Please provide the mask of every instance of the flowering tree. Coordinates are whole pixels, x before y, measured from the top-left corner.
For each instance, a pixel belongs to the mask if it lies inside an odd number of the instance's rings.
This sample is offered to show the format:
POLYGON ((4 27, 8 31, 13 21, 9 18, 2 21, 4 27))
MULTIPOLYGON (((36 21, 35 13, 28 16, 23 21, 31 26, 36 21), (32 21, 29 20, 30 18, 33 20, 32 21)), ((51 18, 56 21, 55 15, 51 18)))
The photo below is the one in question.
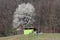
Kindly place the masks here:
POLYGON ((19 28, 20 26, 24 26, 22 27, 26 26, 27 28, 27 26, 31 26, 35 20, 34 19, 35 13, 35 9, 32 4, 28 3, 27 4, 25 3, 20 4, 22 5, 18 5, 18 7, 15 12, 14 14, 13 27, 15 28, 19 28))

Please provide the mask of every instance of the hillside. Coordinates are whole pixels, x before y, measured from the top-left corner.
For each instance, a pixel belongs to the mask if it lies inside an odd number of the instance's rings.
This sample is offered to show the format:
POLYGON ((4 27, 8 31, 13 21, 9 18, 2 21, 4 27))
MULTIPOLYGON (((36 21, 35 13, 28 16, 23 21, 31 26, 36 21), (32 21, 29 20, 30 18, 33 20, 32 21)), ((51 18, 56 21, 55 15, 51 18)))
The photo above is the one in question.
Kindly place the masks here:
POLYGON ((45 33, 44 34, 40 34, 38 35, 34 34, 26 35, 18 35, 7 37, 0 37, 0 40, 60 40, 60 34, 54 33, 56 34, 48 33, 49 34, 45 33))

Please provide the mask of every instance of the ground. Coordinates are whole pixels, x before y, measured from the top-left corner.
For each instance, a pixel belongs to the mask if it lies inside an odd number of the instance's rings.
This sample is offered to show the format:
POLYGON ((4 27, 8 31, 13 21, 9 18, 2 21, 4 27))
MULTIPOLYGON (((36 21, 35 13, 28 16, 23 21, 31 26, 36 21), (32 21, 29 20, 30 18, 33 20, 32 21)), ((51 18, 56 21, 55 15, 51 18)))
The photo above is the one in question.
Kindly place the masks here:
POLYGON ((24 35, 22 34, 23 35, 18 35, 7 37, 0 37, 0 40, 60 40, 60 34, 58 33, 45 33, 41 34, 37 34, 39 35, 35 34, 24 35))

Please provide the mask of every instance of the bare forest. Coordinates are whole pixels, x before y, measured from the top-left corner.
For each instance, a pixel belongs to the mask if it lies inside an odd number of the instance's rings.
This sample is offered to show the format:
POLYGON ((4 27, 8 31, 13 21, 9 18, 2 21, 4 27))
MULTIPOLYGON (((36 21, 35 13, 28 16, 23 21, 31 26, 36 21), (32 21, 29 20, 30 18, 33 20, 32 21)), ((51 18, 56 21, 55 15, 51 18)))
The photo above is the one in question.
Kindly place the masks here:
POLYGON ((35 10, 35 14, 36 14, 34 18, 35 19, 35 23, 33 25, 34 28, 37 28, 38 32, 51 33, 60 33, 60 0, 0 0, 0 36, 7 36, 13 34, 11 35, 15 35, 11 32, 9 31, 13 28, 13 24, 12 26, 14 11, 15 13, 16 9, 18 6, 19 5, 23 3, 30 3, 34 6, 35 10))

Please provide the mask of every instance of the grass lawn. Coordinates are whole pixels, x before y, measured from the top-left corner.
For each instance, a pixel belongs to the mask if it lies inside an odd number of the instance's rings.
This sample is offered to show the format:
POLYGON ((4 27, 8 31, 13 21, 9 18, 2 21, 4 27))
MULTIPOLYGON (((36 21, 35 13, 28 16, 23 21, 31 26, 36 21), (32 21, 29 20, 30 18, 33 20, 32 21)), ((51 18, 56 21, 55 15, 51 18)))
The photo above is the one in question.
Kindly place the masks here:
POLYGON ((56 33, 43 33, 45 34, 41 34, 37 35, 35 34, 23 35, 18 35, 7 37, 0 37, 0 40, 60 40, 60 34, 56 33))

